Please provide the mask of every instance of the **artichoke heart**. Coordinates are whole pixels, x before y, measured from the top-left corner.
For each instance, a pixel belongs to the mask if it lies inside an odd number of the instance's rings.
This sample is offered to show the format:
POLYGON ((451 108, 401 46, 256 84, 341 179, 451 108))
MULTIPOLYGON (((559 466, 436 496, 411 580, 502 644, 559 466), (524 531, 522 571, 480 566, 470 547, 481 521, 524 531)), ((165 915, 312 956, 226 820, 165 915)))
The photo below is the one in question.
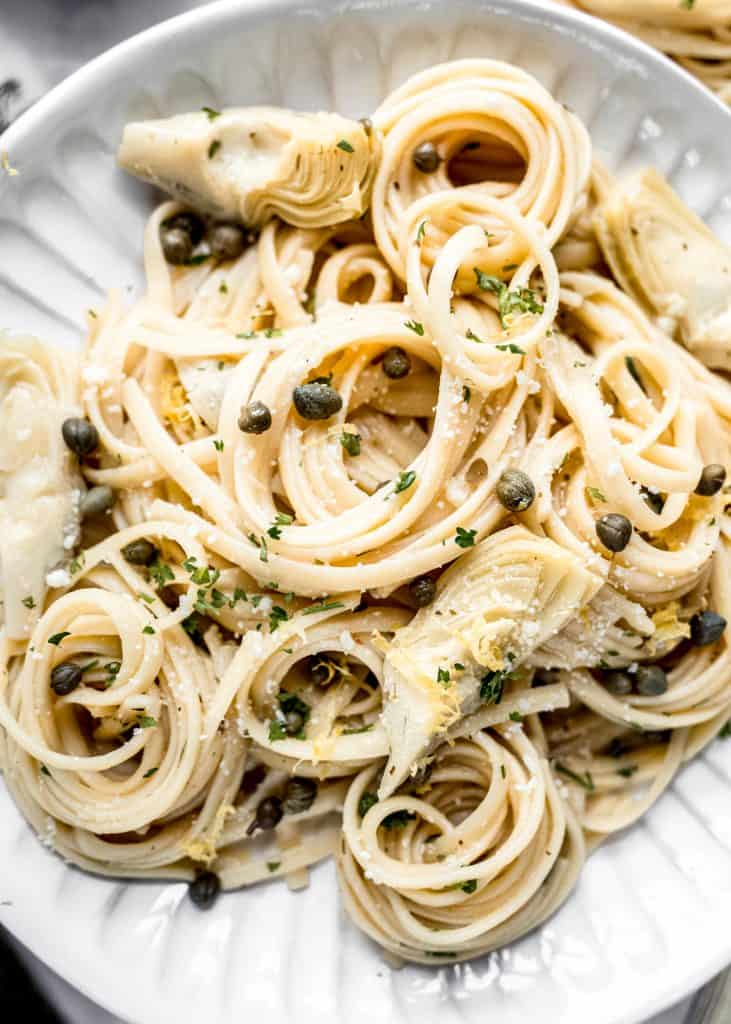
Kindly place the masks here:
POLYGON ((646 169, 614 184, 595 212, 595 225, 599 242, 607 262, 620 285, 640 302, 650 314, 668 319, 670 327, 689 350, 708 366, 727 370, 731 368, 731 252, 683 202, 663 178, 654 170, 646 169))
POLYGON ((0 582, 4 600, 0 608, 0 624, 9 638, 23 639, 42 610, 47 587, 46 575, 59 563, 68 559, 77 539, 79 524, 79 500, 84 488, 75 463, 62 439, 61 428, 64 419, 79 412, 77 386, 78 361, 73 353, 45 346, 34 338, 0 333, 0 542, 0 582))
POLYGON ((359 218, 367 209, 379 152, 378 136, 358 122, 330 113, 305 114, 277 108, 253 107, 181 114, 165 119, 130 123, 126 126, 118 155, 119 165, 136 176, 154 184, 185 203, 221 219, 242 221, 247 227, 260 227, 275 215, 293 226, 317 228, 359 218))
POLYGON ((386 655, 384 687, 386 699, 382 716, 391 751, 378 795, 387 796, 407 777, 414 764, 438 743, 449 726, 479 708, 481 683, 487 673, 513 671, 572 618, 598 592, 602 579, 587 569, 579 558, 547 538, 536 537, 519 525, 494 534, 456 562, 442 577, 435 601, 417 613, 411 623, 398 632, 386 655))

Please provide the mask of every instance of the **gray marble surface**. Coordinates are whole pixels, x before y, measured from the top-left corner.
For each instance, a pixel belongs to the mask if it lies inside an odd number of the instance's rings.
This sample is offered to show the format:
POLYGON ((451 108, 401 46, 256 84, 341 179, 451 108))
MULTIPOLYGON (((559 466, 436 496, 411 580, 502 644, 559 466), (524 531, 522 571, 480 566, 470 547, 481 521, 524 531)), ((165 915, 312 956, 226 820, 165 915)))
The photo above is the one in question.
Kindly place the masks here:
MULTIPOLYGON (((165 19, 203 5, 197 0, 0 0, 0 130, 47 91, 82 65, 118 42, 165 19)), ((18 951, 39 985, 67 1024, 120 1024, 115 1018, 86 999, 20 946, 18 951)), ((649 1024, 683 1024, 689 1004, 687 1000, 673 1009, 654 1018, 649 1024)))

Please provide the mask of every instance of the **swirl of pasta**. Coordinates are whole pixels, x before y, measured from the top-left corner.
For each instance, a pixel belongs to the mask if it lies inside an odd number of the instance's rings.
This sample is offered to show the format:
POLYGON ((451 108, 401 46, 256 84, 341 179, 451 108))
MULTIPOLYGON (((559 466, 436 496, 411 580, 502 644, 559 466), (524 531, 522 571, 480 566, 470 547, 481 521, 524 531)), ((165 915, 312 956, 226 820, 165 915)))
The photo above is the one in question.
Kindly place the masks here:
MULTIPOLYGON (((413 203, 426 195, 445 191, 468 192, 509 199, 524 217, 545 226, 545 239, 550 248, 561 236, 583 200, 590 167, 590 143, 584 127, 532 77, 510 65, 490 60, 464 60, 436 66, 416 75, 389 96, 372 118, 384 137, 382 157, 374 184, 372 203, 373 226, 377 244, 397 277, 406 278, 403 220, 413 203), (414 148, 427 142, 435 145, 440 164, 433 173, 422 173, 411 159, 414 148)), ((485 257, 493 268, 525 259, 524 239, 505 230, 504 220, 489 209, 481 211, 480 225, 498 238, 485 257)), ((450 207, 434 225, 436 229, 421 257, 427 261, 434 259, 449 235, 472 221, 469 205, 450 207)))
POLYGON ((371 938, 400 958, 428 963, 436 957, 458 960, 490 950, 524 933, 549 915, 570 893, 584 859, 583 840, 570 810, 558 794, 546 761, 518 723, 474 733, 438 749, 426 780, 416 780, 386 800, 375 800, 378 764, 364 769, 351 784, 343 811, 343 840, 338 856, 338 873, 344 900, 352 918, 371 938))

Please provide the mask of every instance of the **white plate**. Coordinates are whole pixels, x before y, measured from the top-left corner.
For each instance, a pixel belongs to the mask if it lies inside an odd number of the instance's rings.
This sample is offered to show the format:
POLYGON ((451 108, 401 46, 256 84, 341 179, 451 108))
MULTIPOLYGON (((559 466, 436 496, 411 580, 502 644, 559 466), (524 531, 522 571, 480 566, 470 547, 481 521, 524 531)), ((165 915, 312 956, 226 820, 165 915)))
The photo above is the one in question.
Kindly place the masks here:
MULTIPOLYGON (((390 970, 374 947, 348 923, 338 900, 332 864, 316 868, 309 890, 294 896, 277 883, 222 898, 213 910, 203 915, 188 902, 184 885, 121 884, 85 876, 45 850, 21 820, 5 790, 0 786, 0 920, 42 959, 101 1004, 138 1024, 255 1022, 313 1024, 450 1024, 499 1020, 501 1024, 631 1024, 677 1000, 731 960, 731 744, 716 741, 679 779, 642 823, 592 856, 573 899, 546 926, 512 947, 468 965, 390 970)), ((569 11, 518 0, 499 3, 366 0, 356 3, 278 1, 213 4, 155 28, 118 47, 74 75, 17 122, 0 141, 18 175, 0 174, 0 323, 64 345, 78 345, 84 312, 111 286, 134 289, 141 283, 141 231, 152 193, 115 169, 114 154, 124 120, 209 106, 266 102, 363 116, 411 72, 442 60, 479 55, 513 60, 537 76, 587 122, 598 151, 616 169, 651 163, 664 172, 694 207, 731 243, 731 114, 670 62, 612 28, 569 11)))

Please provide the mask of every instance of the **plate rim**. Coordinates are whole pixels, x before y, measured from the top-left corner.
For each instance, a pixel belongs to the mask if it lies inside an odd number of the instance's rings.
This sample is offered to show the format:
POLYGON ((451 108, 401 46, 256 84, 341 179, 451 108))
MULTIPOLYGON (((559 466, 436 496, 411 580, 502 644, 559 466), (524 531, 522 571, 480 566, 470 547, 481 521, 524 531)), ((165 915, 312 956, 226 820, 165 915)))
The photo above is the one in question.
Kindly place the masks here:
MULTIPOLYGON (((349 12, 438 7, 440 0, 316 0, 314 6, 311 0, 216 0, 212 2, 166 19, 114 45, 86 63, 49 90, 0 135, 0 149, 13 162, 13 147, 22 147, 52 117, 88 92, 96 78, 113 77, 136 53, 165 44, 178 35, 202 28, 207 30, 259 16, 273 18, 290 10, 313 11, 325 21, 349 12)), ((502 16, 512 13, 522 22, 531 22, 544 30, 559 30, 590 41, 618 54, 635 59, 640 65, 673 78, 694 95, 694 102, 706 106, 709 116, 726 118, 731 129, 731 109, 678 63, 623 30, 579 10, 536 0, 462 0, 465 6, 473 6, 477 12, 502 16)), ((43 942, 41 929, 32 927, 29 919, 14 921, 15 914, 3 914, 0 922, 25 947, 62 978, 100 1006, 123 1019, 147 1024, 155 1019, 154 1009, 126 1017, 132 1006, 126 1005, 122 1011, 94 983, 95 976, 83 961, 75 960, 58 938, 43 942)), ((703 964, 676 974, 671 981, 636 1003, 632 1010, 616 1018, 612 1024, 638 1024, 692 994, 731 961, 731 933, 723 947, 719 945, 703 964)), ((4 792, 24 829, 31 830, 2 782, 4 792)), ((122 878, 121 884, 156 884, 122 878)), ((63 864, 64 869, 88 876, 73 865, 63 864)), ((0 199, 6 190, 0 185, 0 199)))

